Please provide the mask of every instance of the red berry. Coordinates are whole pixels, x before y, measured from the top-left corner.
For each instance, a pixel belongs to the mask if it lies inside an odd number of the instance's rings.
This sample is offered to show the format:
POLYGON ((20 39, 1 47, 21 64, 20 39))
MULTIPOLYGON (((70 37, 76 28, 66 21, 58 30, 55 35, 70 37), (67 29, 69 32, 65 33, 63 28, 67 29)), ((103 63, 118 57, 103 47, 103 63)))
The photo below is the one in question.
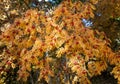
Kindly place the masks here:
POLYGON ((86 12, 86 14, 90 14, 90 12, 86 12))
POLYGON ((25 15, 29 16, 32 14, 28 13, 25 15))
POLYGON ((55 41, 56 41, 56 38, 52 39, 55 41))
POLYGON ((46 60, 44 58, 43 60, 43 64, 45 64, 46 60))
POLYGON ((10 65, 11 63, 9 60, 6 64, 10 65))
POLYGON ((20 51, 16 53, 18 54, 16 55, 19 55, 19 57, 21 52, 20 51))
POLYGON ((20 23, 18 20, 16 23, 16 25, 17 27, 20 23))
POLYGON ((40 65, 40 62, 38 62, 37 65, 40 65))
POLYGON ((112 3, 115 3, 115 0, 112 0, 112 3))
POLYGON ((67 19, 70 19, 70 17, 67 17, 67 19))
POLYGON ((67 40, 66 43, 69 43, 69 40, 67 40))
POLYGON ((0 68, 0 72, 4 70, 3 68, 0 68))
POLYGON ((74 62, 74 65, 79 65, 79 63, 78 62, 74 62))
POLYGON ((117 55, 119 56, 117 56, 115 57, 120 58, 120 55, 117 55))
POLYGON ((45 43, 42 43, 42 46, 45 46, 45 43))
POLYGON ((65 11, 64 7, 63 9, 62 7, 62 13, 66 12, 65 11))
POLYGON ((13 35, 14 34, 17 32, 13 31, 13 35))
POLYGON ((75 39, 77 37, 75 36, 72 38, 75 39))
POLYGON ((27 26, 29 23, 26 23, 27 26))
POLYGON ((27 52, 27 50, 25 50, 24 53, 25 55, 27 52))
POLYGON ((45 20, 47 17, 48 16, 45 16, 45 20))
POLYGON ((35 26, 33 24, 32 29, 35 29, 35 26))
POLYGON ((74 22, 72 20, 71 25, 72 26, 74 26, 74 22))
POLYGON ((40 48, 41 49, 39 49, 41 53, 42 51, 44 50, 40 48))
POLYGON ((61 30, 57 30, 61 33, 63 31, 61 30))
POLYGON ((53 46, 54 45, 51 41, 50 45, 53 46))
POLYGON ((48 73, 48 71, 46 71, 45 74, 46 76, 48 73))
POLYGON ((98 45, 94 45, 93 48, 97 49, 98 47, 98 45))
POLYGON ((79 26, 81 27, 82 25, 80 22, 79 26))
POLYGON ((7 54, 11 54, 10 53, 7 49, 6 52, 7 54))
POLYGON ((27 32, 30 32, 30 29, 28 27, 27 32))
POLYGON ((59 28, 57 27, 54 28, 57 30, 59 30, 59 28))
POLYGON ((28 60, 26 59, 23 61, 28 62, 28 60))
POLYGON ((74 56, 76 56, 75 52, 73 55, 74 56))
POLYGON ((85 69, 83 72, 82 70, 82 74, 86 74, 86 73, 85 69))
POLYGON ((33 59, 36 57, 32 56, 30 57, 33 59))
POLYGON ((19 62, 18 65, 22 65, 22 62, 19 62))
POLYGON ((21 76, 21 78, 24 78, 25 76, 24 72, 21 76))
POLYGON ((98 73, 98 71, 95 71, 95 73, 98 73))
POLYGON ((67 23, 65 23, 65 26, 67 26, 67 23))
POLYGON ((77 40, 76 44, 78 45, 79 43, 77 40))
POLYGON ((81 18, 83 18, 83 15, 81 15, 81 18))
POLYGON ((72 48, 71 44, 69 47, 72 48))
POLYGON ((81 68, 79 67, 81 66, 77 66, 77 69, 81 68))
POLYGON ((34 41, 36 41, 36 38, 31 39, 34 41))
POLYGON ((36 15, 40 16, 42 14, 39 13, 36 15))
POLYGON ((77 55, 77 59, 80 59, 82 57, 78 56, 77 55))
POLYGON ((8 38, 10 38, 10 36, 5 36, 8 38))

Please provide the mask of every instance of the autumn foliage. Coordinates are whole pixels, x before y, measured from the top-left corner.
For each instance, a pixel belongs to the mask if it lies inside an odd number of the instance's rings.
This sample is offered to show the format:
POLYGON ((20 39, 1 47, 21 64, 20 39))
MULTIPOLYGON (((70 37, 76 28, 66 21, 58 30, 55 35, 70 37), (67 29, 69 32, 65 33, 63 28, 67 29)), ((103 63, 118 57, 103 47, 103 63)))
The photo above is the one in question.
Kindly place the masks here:
POLYGON ((79 82, 83 84, 90 84, 89 78, 94 77, 92 76, 100 75, 102 71, 106 70, 109 64, 115 65, 115 67, 111 73, 115 74, 115 78, 118 78, 118 84, 120 84, 120 63, 120 57, 119 53, 116 54, 109 48, 110 44, 110 40, 108 39, 107 38, 103 32, 99 32, 96 30, 92 30, 91 28, 87 28, 83 26, 82 19, 84 18, 88 19, 90 18, 94 18, 94 16, 93 12, 95 9, 94 5, 96 0, 91 0, 91 2, 81 3, 83 2, 77 1, 73 2, 70 0, 65 0, 54 10, 52 15, 46 15, 44 11, 30 10, 26 11, 23 17, 19 18, 16 19, 12 25, 3 32, 0 38, 2 43, 6 46, 3 51, 1 55, 2 61, 1 59, 0 66, 0 74, 1 80, 2 82, 5 78, 2 77, 2 75, 8 73, 11 68, 14 69, 18 68, 17 69, 17 73, 18 81, 27 81, 30 76, 31 76, 31 72, 34 72, 39 71, 38 77, 37 81, 45 80, 48 83, 52 81, 54 84, 57 82, 58 78, 60 82, 65 84, 70 82, 74 83, 79 82))

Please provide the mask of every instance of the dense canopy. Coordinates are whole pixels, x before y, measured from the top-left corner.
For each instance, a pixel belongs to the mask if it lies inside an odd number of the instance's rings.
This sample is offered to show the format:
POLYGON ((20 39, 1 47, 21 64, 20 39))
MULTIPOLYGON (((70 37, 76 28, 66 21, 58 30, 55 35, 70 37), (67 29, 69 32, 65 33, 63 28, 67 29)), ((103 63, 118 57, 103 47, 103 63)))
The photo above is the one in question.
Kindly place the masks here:
MULTIPOLYGON (((61 84, 73 84, 71 83, 91 84, 90 79, 95 76, 100 75, 103 71, 107 70, 109 66, 114 66, 110 73, 118 80, 118 84, 120 84, 120 57, 119 46, 112 50, 111 44, 111 40, 113 41, 118 38, 119 32, 114 29, 114 24, 119 24, 119 13, 116 11, 113 17, 113 11, 111 11, 108 7, 104 9, 105 6, 109 4, 112 9, 114 7, 112 10, 119 10, 119 0, 111 0, 107 2, 108 0, 101 1, 97 0, 88 0, 90 1, 84 0, 63 0, 59 5, 55 7, 51 5, 51 8, 44 8, 50 6, 50 2, 39 2, 43 4, 40 9, 29 5, 32 1, 32 5, 36 1, 26 0, 27 1, 22 0, 14 0, 15 5, 16 9, 10 10, 12 6, 10 3, 12 0, 6 0, 10 4, 9 11, 7 10, 2 12, 1 14, 7 12, 5 15, 13 13, 13 16, 17 16, 12 20, 9 15, 7 18, 8 20, 7 22, 11 21, 9 25, 5 26, 1 26, 0 45, 0 83, 29 83, 36 84, 42 83, 55 84, 59 82, 61 84), (92 26, 86 27, 83 23, 83 19, 93 22, 92 26), (109 22, 108 25, 103 21, 113 21, 111 27, 109 22), (118 34, 115 37, 111 35, 111 32, 115 34, 115 30, 118 34), (115 7, 115 3, 118 3, 116 7, 115 7), (21 3, 25 3, 22 6, 21 3), (107 29, 109 28, 109 34, 107 29), (17 2, 21 1, 23 2, 17 2)), ((7 19, 3 19, 1 25, 6 23, 2 23, 7 19)), ((119 28, 119 26, 116 27, 119 28)), ((35 5, 38 6, 40 5, 35 5)))

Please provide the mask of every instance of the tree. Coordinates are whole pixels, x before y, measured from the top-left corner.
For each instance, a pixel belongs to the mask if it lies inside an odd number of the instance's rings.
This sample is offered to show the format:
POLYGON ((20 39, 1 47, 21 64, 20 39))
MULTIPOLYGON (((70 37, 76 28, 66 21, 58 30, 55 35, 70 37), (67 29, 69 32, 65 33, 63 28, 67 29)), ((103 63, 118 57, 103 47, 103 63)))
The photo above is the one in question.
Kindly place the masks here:
POLYGON ((16 19, 13 24, 9 25, 11 26, 5 30, 0 37, 2 45, 6 46, 1 54, 1 61, 0 66, 1 66, 0 70, 1 72, 0 76, 1 78, 1 82, 4 82, 10 78, 11 74, 14 74, 16 77, 19 82, 24 82, 30 79, 32 83, 42 82, 53 83, 75 83, 79 82, 85 84, 90 84, 89 78, 94 77, 92 76, 100 75, 102 71, 106 70, 108 66, 108 64, 112 64, 116 66, 113 70, 114 71, 111 72, 115 74, 115 78, 118 78, 118 83, 120 82, 119 79, 119 73, 117 73, 119 69, 120 58, 119 57, 119 53, 115 54, 111 49, 109 46, 110 44, 109 40, 103 32, 98 32, 97 30, 93 30, 90 28, 84 27, 82 21, 83 18, 89 19, 90 18, 94 18, 94 13, 92 12, 96 9, 95 8, 93 4, 97 4, 96 0, 90 0, 90 2, 86 2, 82 3, 81 1, 77 0, 65 0, 54 10, 52 15, 46 15, 46 12, 31 9, 25 12, 24 16, 20 18, 16 18, 16 19), (37 73, 36 79, 35 77, 34 79, 34 74, 36 74, 37 73), (15 74, 18 73, 17 76, 15 74), (9 72, 12 71, 13 73, 9 72))
POLYGON ((7 25, 5 24, 8 23, 12 24, 15 18, 17 18, 23 15, 23 13, 29 9, 36 9, 40 10, 49 11, 47 10, 53 7, 58 3, 60 3, 60 1, 59 0, 55 1, 54 0, 54 4, 50 2, 46 2, 45 0, 40 1, 36 0, 0 0, 0 27, 7 25))
POLYGON ((120 44, 119 43, 118 41, 116 44, 116 40, 119 40, 120 38, 119 39, 120 35, 120 26, 119 28, 120 22, 120 18, 119 20, 120 16, 120 0, 105 0, 103 1, 99 1, 96 6, 95 17, 93 20, 93 28, 98 29, 100 31, 104 31, 106 33, 107 37, 111 39, 112 43, 111 44, 112 49, 116 51, 119 50, 119 48, 118 50, 120 44))

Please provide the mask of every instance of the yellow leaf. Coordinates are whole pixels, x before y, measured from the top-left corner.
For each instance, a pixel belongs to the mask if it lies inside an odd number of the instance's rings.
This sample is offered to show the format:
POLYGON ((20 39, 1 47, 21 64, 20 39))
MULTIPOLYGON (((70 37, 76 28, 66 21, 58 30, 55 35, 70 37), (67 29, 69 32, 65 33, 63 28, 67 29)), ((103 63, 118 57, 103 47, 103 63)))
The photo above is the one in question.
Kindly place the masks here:
POLYGON ((13 69, 16 67, 16 66, 13 62, 11 65, 13 69))
POLYGON ((90 0, 91 3, 96 4, 98 3, 98 0, 90 0))

